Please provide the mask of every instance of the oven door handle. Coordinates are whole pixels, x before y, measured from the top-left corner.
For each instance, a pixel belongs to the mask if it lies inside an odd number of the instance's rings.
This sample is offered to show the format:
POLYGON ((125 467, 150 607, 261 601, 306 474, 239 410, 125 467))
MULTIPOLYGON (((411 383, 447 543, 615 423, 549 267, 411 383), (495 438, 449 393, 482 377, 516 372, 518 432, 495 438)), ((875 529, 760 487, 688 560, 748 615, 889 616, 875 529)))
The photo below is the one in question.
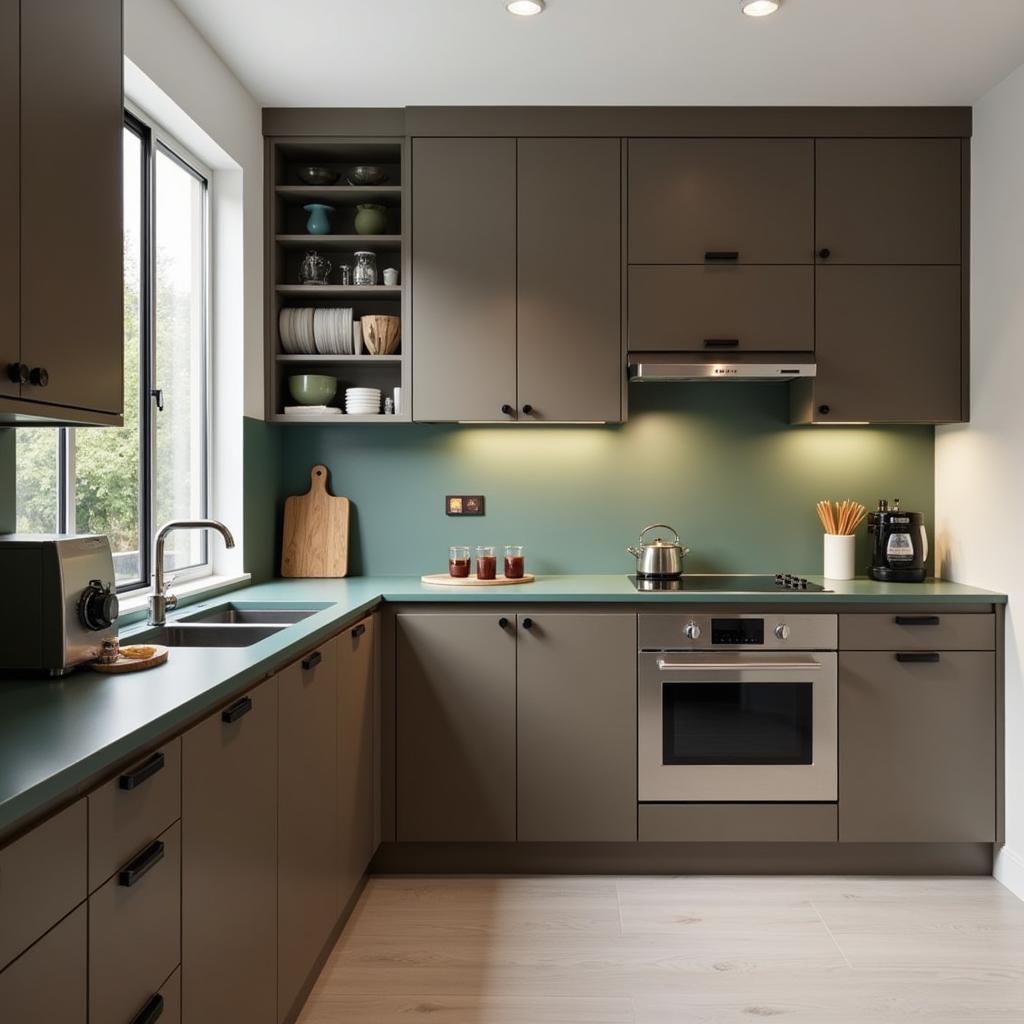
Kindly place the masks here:
POLYGON ((659 657, 656 668, 664 672, 674 672, 679 671, 696 673, 722 671, 772 671, 817 670, 822 669, 822 663, 813 657, 802 660, 757 662, 742 660, 727 662, 671 662, 659 657))

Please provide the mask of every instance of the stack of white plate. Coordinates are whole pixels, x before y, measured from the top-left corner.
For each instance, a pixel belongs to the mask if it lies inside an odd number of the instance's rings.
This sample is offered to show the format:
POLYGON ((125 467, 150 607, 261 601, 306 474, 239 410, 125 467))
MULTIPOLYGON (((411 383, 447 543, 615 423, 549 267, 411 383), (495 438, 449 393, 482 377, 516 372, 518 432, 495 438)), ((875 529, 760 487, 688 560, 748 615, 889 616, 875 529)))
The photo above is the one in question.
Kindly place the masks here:
POLYGON ((316 354, 314 331, 314 315, 316 311, 313 307, 289 307, 281 310, 279 318, 279 326, 282 350, 291 354, 316 354))
POLYGON ((346 413, 350 415, 380 415, 381 403, 381 390, 374 388, 348 388, 345 392, 345 405, 346 413))
POLYGON ((353 355, 353 310, 349 308, 317 308, 314 313, 313 330, 316 350, 319 354, 330 355, 353 355))

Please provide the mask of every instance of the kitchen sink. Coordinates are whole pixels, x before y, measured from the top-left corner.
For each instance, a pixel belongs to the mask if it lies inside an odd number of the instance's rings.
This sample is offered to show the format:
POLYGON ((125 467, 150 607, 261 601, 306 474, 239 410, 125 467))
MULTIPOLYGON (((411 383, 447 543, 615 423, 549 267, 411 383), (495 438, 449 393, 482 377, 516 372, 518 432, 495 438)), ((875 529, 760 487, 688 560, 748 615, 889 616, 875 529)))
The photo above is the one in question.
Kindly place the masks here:
POLYGON ((259 606, 241 605, 229 602, 196 611, 177 619, 175 623, 191 623, 237 625, 255 625, 259 624, 284 625, 300 622, 328 606, 298 608, 289 606, 275 606, 271 605, 259 606))
POLYGON ((232 648, 247 647, 272 636, 287 628, 287 623, 267 624, 257 624, 241 623, 229 624, 177 623, 152 629, 125 639, 128 643, 147 643, 175 647, 232 648))

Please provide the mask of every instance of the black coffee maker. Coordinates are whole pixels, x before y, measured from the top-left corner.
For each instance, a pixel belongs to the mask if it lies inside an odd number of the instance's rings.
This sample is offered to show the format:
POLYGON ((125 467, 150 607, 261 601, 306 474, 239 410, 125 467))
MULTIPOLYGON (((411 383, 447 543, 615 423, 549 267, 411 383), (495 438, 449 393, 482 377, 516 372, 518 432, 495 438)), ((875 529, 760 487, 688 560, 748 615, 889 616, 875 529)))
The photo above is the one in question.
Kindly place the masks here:
POLYGON ((871 547, 871 563, 868 574, 872 579, 883 582, 923 582, 926 574, 925 564, 928 556, 928 540, 922 514, 900 510, 900 498, 894 498, 891 508, 886 499, 880 499, 877 510, 868 514, 868 530, 871 547))

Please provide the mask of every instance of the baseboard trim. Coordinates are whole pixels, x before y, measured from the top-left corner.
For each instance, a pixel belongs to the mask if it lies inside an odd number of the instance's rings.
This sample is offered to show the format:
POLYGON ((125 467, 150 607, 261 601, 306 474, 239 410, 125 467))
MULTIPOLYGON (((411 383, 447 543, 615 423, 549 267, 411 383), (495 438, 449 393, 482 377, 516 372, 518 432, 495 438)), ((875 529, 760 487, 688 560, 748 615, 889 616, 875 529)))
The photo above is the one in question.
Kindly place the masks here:
POLYGON ((989 844, 879 844, 743 842, 723 843, 655 843, 385 843, 380 847, 370 867, 374 873, 474 874, 478 873, 565 874, 861 874, 918 875, 992 875, 993 847, 989 844))
POLYGON ((1001 846, 996 852, 992 876, 1019 899, 1024 900, 1024 856, 1007 846, 1001 846))

